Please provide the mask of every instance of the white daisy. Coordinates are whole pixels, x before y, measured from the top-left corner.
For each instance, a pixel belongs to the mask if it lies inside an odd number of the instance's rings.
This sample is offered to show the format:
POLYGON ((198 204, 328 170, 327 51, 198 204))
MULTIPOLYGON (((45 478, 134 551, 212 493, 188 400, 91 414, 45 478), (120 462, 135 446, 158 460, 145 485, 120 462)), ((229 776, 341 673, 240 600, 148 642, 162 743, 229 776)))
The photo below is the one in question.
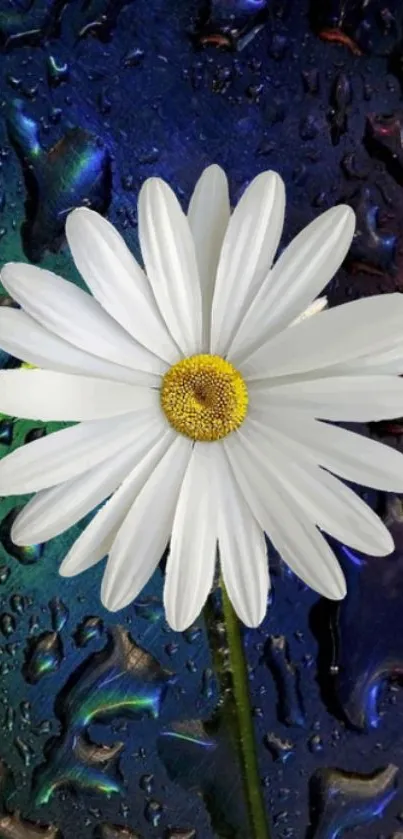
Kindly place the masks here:
POLYGON ((399 294, 376 296, 303 317, 322 308, 322 302, 313 302, 341 265, 354 235, 354 214, 348 206, 337 206, 318 217, 295 238, 272 267, 282 232, 285 202, 284 184, 275 172, 264 172, 253 180, 230 218, 227 181, 222 169, 211 165, 197 183, 186 218, 172 190, 157 177, 146 181, 139 196, 139 236, 145 271, 138 265, 118 233, 105 219, 84 207, 71 212, 65 230, 73 259, 93 296, 48 271, 27 264, 6 264, 1 275, 3 285, 22 309, 0 309, 0 346, 13 355, 43 369, 0 372, 0 412, 31 419, 79 422, 10 453, 0 464, 0 495, 36 493, 15 521, 11 539, 20 545, 43 542, 61 533, 106 500, 69 551, 59 570, 64 577, 80 573, 108 555, 101 596, 106 607, 114 612, 130 603, 149 581, 170 539, 164 593, 166 616, 173 629, 183 630, 196 619, 212 586, 218 548, 223 579, 236 612, 245 624, 256 627, 265 615, 269 580, 264 531, 291 570, 318 592, 334 600, 345 596, 344 575, 321 530, 354 548, 377 556, 391 553, 394 544, 386 527, 355 493, 333 475, 387 491, 403 491, 403 458, 398 452, 322 420, 360 422, 394 417, 403 414, 403 381, 396 375, 403 371, 403 300, 399 294))

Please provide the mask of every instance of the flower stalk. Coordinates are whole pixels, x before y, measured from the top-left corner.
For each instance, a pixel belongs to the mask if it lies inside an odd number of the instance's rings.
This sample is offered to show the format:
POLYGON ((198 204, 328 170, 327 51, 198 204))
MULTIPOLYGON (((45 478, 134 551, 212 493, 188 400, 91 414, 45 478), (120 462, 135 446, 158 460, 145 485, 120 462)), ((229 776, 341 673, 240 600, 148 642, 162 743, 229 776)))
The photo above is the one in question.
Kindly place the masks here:
POLYGON ((209 637, 216 675, 219 679, 221 707, 218 715, 226 721, 233 744, 238 753, 249 823, 249 834, 242 839, 271 839, 271 834, 268 817, 263 797, 257 755, 252 710, 249 691, 249 681, 240 623, 229 598, 222 577, 220 581, 222 609, 222 622, 218 632, 216 622, 209 611, 207 615, 207 625, 209 629, 209 637))

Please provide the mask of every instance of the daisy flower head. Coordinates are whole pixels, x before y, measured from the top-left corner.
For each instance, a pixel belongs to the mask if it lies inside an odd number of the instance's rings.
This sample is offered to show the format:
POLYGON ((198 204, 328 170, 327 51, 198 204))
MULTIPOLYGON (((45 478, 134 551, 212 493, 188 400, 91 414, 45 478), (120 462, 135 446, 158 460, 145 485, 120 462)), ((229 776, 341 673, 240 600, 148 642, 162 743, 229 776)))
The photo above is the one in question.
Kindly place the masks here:
POLYGON ((174 629, 183 630, 197 618, 213 584, 217 556, 228 595, 241 621, 255 627, 264 617, 270 585, 265 533, 288 566, 307 584, 327 598, 343 599, 346 589, 343 573, 322 531, 363 552, 381 556, 393 551, 393 540, 382 522, 342 479, 389 491, 403 491, 403 458, 398 452, 334 425, 330 421, 357 422, 395 417, 403 414, 403 298, 398 294, 376 296, 326 310, 319 295, 344 261, 354 233, 355 215, 348 206, 336 206, 312 221, 275 260, 284 223, 285 186, 276 172, 263 172, 250 183, 231 216, 226 175, 215 165, 205 170, 197 183, 186 215, 170 187, 157 177, 147 180, 140 191, 138 213, 142 268, 112 225, 87 207, 74 210, 67 218, 66 235, 73 259, 90 293, 46 270, 28 264, 10 263, 3 268, 0 281, 21 308, 0 309, 0 347, 39 369, 3 370, 0 374, 0 412, 29 419, 76 423, 15 450, 0 461, 0 496, 35 493, 13 524, 12 540, 19 545, 43 542, 61 533, 97 507, 94 516, 64 558, 59 571, 64 577, 78 574, 108 556, 101 589, 102 603, 113 612, 131 603, 148 581, 170 543, 163 593, 167 620, 174 629))

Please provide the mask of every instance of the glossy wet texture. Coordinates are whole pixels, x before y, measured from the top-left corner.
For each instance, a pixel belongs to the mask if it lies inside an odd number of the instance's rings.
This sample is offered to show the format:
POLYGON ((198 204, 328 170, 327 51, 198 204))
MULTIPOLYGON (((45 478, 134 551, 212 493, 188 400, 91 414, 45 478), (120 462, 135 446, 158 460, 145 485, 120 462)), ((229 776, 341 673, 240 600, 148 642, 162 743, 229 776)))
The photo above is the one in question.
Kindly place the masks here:
MULTIPOLYGON (((357 232, 345 266, 328 291, 332 304, 381 291, 403 290, 402 10, 398 1, 324 0, 139 0, 0 0, 0 261, 30 259, 81 284, 63 241, 63 222, 70 207, 84 203, 106 213, 138 254, 136 200, 142 180, 160 174, 176 187, 185 206, 202 167, 216 161, 228 170, 233 204, 253 176, 267 167, 277 169, 286 181, 288 201, 283 247, 315 215, 341 200, 350 203, 357 213, 357 232)), ((9 532, 23 497, 0 500, 0 839, 251 839, 226 685, 227 653, 219 609, 208 637, 203 619, 181 636, 165 624, 161 599, 163 564, 136 603, 113 616, 99 605, 101 566, 76 579, 60 579, 56 570, 80 530, 80 524, 49 544, 20 548, 12 544, 9 532), (225 668, 219 685, 208 645, 213 637, 225 668)), ((403 514, 401 500, 371 492, 366 499, 389 522, 397 547, 389 558, 363 557, 336 545, 347 576, 350 595, 339 607, 326 603, 300 585, 272 553, 273 597, 262 629, 245 632, 256 743, 265 804, 271 815, 273 839, 402 839, 403 698, 400 686, 403 669, 403 514)), ((0 455, 55 428, 0 417, 0 455)), ((401 447, 403 423, 399 420, 360 430, 401 447)), ((15 367, 19 362, 0 351, 0 366, 15 367)), ((0 289, 0 305, 14 305, 0 289)))

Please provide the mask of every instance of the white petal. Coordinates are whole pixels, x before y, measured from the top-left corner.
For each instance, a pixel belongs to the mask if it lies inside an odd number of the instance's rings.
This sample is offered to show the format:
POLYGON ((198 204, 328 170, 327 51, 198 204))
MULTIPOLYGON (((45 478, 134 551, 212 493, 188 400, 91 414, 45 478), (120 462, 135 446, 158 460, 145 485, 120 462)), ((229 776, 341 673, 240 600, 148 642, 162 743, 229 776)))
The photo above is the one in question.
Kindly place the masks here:
POLYGON ((0 344, 1 348, 16 358, 42 368, 69 373, 95 376, 101 378, 129 383, 153 386, 157 387, 160 382, 160 375, 130 369, 100 358, 88 352, 79 349, 46 329, 22 310, 4 306, 0 310, 0 344))
POLYGON ((400 339, 395 346, 382 352, 373 354, 338 365, 331 370, 341 375, 352 375, 356 374, 363 375, 403 374, 403 343, 400 339))
POLYGON ((375 352, 335 364, 330 367, 326 368, 326 375, 392 375, 394 374, 399 375, 403 374, 403 343, 401 335, 391 335, 390 341, 387 347, 379 352, 375 352))
POLYGON ((7 263, 1 271, 1 282, 10 295, 22 306, 24 310, 43 326, 76 347, 94 355, 120 365, 161 375, 166 371, 167 365, 135 341, 105 312, 97 301, 78 287, 49 271, 24 263, 7 263))
POLYGON ((115 320, 139 343, 168 363, 174 363, 178 357, 178 351, 162 319, 145 274, 132 255, 123 239, 115 228, 99 214, 87 208, 82 207, 75 210, 68 215, 66 223, 66 237, 76 266, 94 296, 109 315, 115 320))
POLYGON ((157 411, 159 399, 158 392, 150 388, 82 376, 37 369, 22 369, 0 370, 0 412, 11 416, 44 421, 77 421, 102 419, 152 407, 157 411))
MULTIPOLYGON (((295 325, 290 329, 286 329, 263 345, 239 365, 244 376, 250 379, 262 379, 317 370, 387 349, 401 336, 403 317, 403 294, 393 293, 357 300, 322 312, 295 325)), ((235 365, 239 363, 239 359, 231 354, 230 359, 235 365)))
POLYGON ((288 325, 303 312, 326 286, 341 265, 351 244, 355 227, 355 215, 350 207, 341 205, 332 208, 317 218, 299 233, 282 254, 272 270, 261 286, 235 337, 229 352, 239 360, 247 356, 264 342, 288 325))
POLYGON ((266 545, 262 528, 258 524, 247 505, 235 479, 223 447, 220 446, 217 458, 216 472, 217 476, 219 557, 224 582, 228 595, 239 618, 246 626, 255 627, 261 623, 266 613, 268 592, 270 586, 266 545))
POLYGON ((89 469, 121 451, 135 441, 138 435, 138 428, 147 427, 147 433, 152 430, 152 426, 164 428, 166 423, 152 410, 141 413, 127 414, 114 419, 88 421, 56 432, 22 446, 0 460, 0 495, 17 495, 37 491, 51 487, 82 474, 89 469))
POLYGON ((227 437, 223 442, 240 488, 255 517, 262 528, 267 534, 278 552, 291 569, 308 585, 316 591, 330 599, 342 599, 346 593, 344 576, 335 556, 324 538, 302 513, 278 480, 273 475, 269 483, 251 463, 250 452, 244 446, 239 434, 234 434, 227 437))
POLYGON ((230 216, 230 208, 227 178, 224 171, 217 165, 212 165, 205 169, 198 181, 190 201, 188 212, 188 218, 195 245, 201 288, 203 315, 203 351, 208 353, 210 342, 210 332, 211 310, 217 269, 223 240, 230 216))
POLYGON ((14 522, 11 533, 12 541, 17 545, 29 545, 44 542, 65 531, 82 518, 115 491, 123 480, 146 454, 161 434, 160 428, 156 431, 151 428, 148 434, 148 422, 141 433, 139 427, 137 439, 131 445, 84 473, 55 487, 43 490, 35 495, 23 509, 14 522))
POLYGON ((180 206, 176 197, 168 185, 158 178, 150 178, 145 182, 140 191, 138 208, 140 245, 146 271, 161 313, 174 340, 185 355, 191 355, 200 352, 202 337, 202 322, 201 295, 195 248, 188 221, 180 206))
POLYGON ((216 559, 217 535, 217 499, 214 491, 215 459, 217 445, 196 443, 192 451, 180 491, 173 522, 170 549, 167 564, 164 592, 164 602, 167 620, 171 627, 177 631, 184 631, 198 618, 212 586, 216 559))
POLYGON ((340 541, 358 550, 372 555, 383 556, 392 552, 394 548, 393 540, 388 530, 376 514, 350 489, 329 473, 302 457, 298 457, 285 447, 278 446, 278 437, 268 429, 251 421, 242 433, 242 438, 256 467, 270 482, 273 473, 297 504, 304 515, 313 523, 340 541))
POLYGON ((155 468, 139 494, 121 526, 111 549, 102 585, 101 598, 105 607, 112 611, 116 611, 126 606, 137 596, 149 579, 160 561, 170 536, 176 504, 184 474, 190 457, 192 446, 191 441, 181 436, 176 436, 174 442, 155 468))
POLYGON ((348 481, 389 492, 403 492, 403 455, 394 449, 362 435, 317 420, 299 411, 295 412, 282 409, 273 409, 269 412, 251 412, 250 416, 259 426, 262 433, 269 427, 271 435, 275 435, 278 448, 282 448, 291 455, 312 463, 317 463, 348 481))
POLYGON ((255 178, 245 191, 230 220, 224 240, 218 268, 212 308, 211 339, 211 352, 222 355, 226 354, 234 334, 253 299, 264 277, 270 269, 282 232, 285 208, 285 190, 283 181, 276 172, 263 172, 255 178))
POLYGON ((302 411, 315 418, 343 422, 355 422, 376 421, 403 416, 403 380, 395 376, 369 376, 350 376, 318 378, 265 388, 262 386, 261 390, 249 388, 250 400, 257 409, 270 411, 271 407, 302 411))
POLYGON ((147 453, 127 476, 119 488, 92 520, 73 545, 60 566, 59 572, 62 576, 69 577, 74 576, 91 567, 108 554, 117 535, 134 501, 152 474, 157 465, 166 452, 172 442, 174 432, 168 430, 155 442, 150 440, 147 453))

